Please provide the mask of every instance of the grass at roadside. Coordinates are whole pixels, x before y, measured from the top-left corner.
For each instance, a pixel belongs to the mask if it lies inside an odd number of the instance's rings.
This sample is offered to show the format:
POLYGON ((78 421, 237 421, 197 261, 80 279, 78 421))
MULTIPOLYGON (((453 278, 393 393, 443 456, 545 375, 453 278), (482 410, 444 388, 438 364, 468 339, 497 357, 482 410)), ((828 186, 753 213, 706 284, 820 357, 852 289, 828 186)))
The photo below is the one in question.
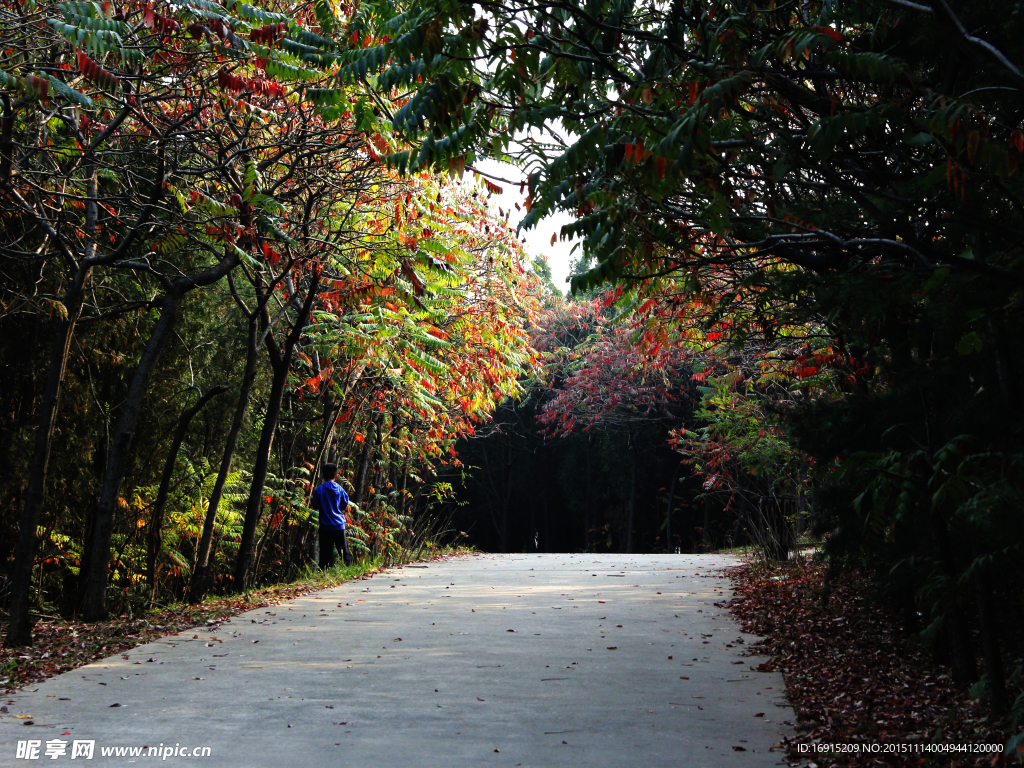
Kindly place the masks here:
MULTIPOLYGON (((166 635, 200 627, 215 628, 228 619, 242 612, 275 604, 350 581, 370 577, 383 568, 409 562, 446 559, 467 552, 453 548, 444 554, 417 558, 393 558, 385 564, 380 558, 359 560, 351 566, 338 565, 326 572, 310 566, 294 581, 266 586, 243 593, 211 597, 199 604, 184 603, 160 608, 138 616, 122 616, 101 622, 89 623, 55 617, 42 617, 33 630, 34 644, 28 648, 0 648, 0 694, 10 693, 50 677, 152 641, 166 635)), ((0 633, 6 633, 6 622, 1 622, 0 633)))

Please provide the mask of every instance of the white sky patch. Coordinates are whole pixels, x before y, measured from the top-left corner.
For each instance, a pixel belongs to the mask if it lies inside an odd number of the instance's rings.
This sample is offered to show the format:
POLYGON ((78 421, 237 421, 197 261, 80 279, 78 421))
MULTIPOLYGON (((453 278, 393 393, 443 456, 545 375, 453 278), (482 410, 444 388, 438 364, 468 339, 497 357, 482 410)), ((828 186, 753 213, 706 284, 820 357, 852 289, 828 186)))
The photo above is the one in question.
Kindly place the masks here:
MULTIPOLYGON (((580 256, 579 251, 571 253, 573 245, 579 240, 564 241, 557 237, 555 243, 551 245, 551 236, 559 234, 562 226, 576 220, 570 215, 562 211, 557 211, 542 219, 534 228, 520 232, 520 240, 525 239, 525 248, 531 259, 541 255, 548 257, 554 284, 564 293, 568 293, 567 279, 570 273, 570 261, 580 256)), ((492 182, 503 189, 503 195, 491 194, 490 203, 496 212, 499 208, 507 214, 511 212, 509 219, 511 225, 516 226, 526 214, 525 201, 527 194, 525 189, 520 195, 519 183, 527 177, 519 168, 491 159, 479 157, 473 166, 491 176, 510 180, 517 183, 510 184, 491 178, 492 182), (519 204, 520 209, 516 210, 515 204, 519 204)))

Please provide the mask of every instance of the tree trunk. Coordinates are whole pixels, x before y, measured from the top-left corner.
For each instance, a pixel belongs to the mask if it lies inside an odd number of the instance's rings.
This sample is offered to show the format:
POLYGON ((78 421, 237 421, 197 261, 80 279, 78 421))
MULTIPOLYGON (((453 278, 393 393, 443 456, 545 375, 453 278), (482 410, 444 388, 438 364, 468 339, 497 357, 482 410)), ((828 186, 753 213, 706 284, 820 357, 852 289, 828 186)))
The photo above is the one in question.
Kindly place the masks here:
POLYGON ((87 573, 83 573, 82 586, 79 604, 79 617, 86 621, 95 621, 107 618, 105 595, 108 578, 110 547, 115 512, 124 476, 130 456, 130 447, 145 398, 150 378, 161 351, 172 335, 173 328, 180 314, 183 290, 167 293, 162 306, 160 316, 135 371, 124 406, 111 440, 98 504, 96 509, 92 536, 87 546, 87 573))
POLYGON ((281 410, 283 395, 287 381, 288 367, 284 365, 274 366, 274 373, 264 422, 254 460, 252 478, 244 516, 243 528, 235 570, 235 584, 238 589, 246 589, 256 531, 263 499, 264 487, 269 470, 273 442, 281 410))
POLYGON ((674 470, 672 480, 670 484, 668 503, 666 515, 666 550, 668 554, 673 554, 672 535, 672 515, 674 508, 674 491, 677 481, 679 471, 683 464, 682 460, 674 470))
POLYGON ((209 401, 226 390, 227 385, 217 385, 201 396, 195 405, 183 412, 179 418, 165 464, 158 492, 150 518, 147 555, 147 581, 150 587, 150 603, 157 598, 157 585, 156 572, 158 555, 162 546, 162 529, 163 517, 177 456, 191 421, 209 401))
POLYGON ((504 481, 503 485, 504 493, 502 504, 501 516, 500 539, 501 552, 506 553, 510 551, 509 532, 509 513, 511 500, 513 492, 512 480, 513 466, 513 450, 510 444, 505 447, 507 451, 504 470, 504 481))
POLYGON ((189 586, 188 600, 193 603, 202 602, 208 587, 208 577, 209 561, 216 518, 232 462, 238 439, 249 403, 250 394, 256 373, 258 328, 254 317, 249 324, 246 362, 232 424, 228 435, 217 478, 209 500, 199 547, 197 561, 189 586))
MULTIPOLYGON (((267 336, 267 346, 271 356, 273 375, 267 410, 253 466, 253 475, 245 511, 242 535, 234 575, 236 589, 247 589, 257 526, 263 501, 264 487, 270 464, 272 444, 280 415, 282 402, 293 353, 308 319, 313 302, 316 297, 320 278, 316 274, 308 291, 305 301, 279 354, 272 336, 267 336)), ((264 321, 269 328, 269 315, 264 307, 264 321)))
POLYGON ((237 265, 237 257, 224 257, 218 264, 198 274, 177 280, 169 288, 162 302, 160 316, 134 373, 125 403, 111 440, 91 537, 85 549, 79 605, 79 616, 86 621, 102 620, 107 617, 106 600, 111 537, 113 530, 114 514, 130 456, 131 444, 148 387, 149 381, 161 351, 168 340, 179 317, 184 296, 192 289, 216 282, 237 265))
POLYGON ((376 423, 372 421, 365 437, 363 449, 354 486, 354 496, 353 501, 358 505, 362 505, 367 485, 369 467, 373 453, 375 438, 376 423))
POLYGON ((999 632, 996 614, 993 604, 993 588, 990 570, 988 564, 977 564, 974 580, 983 654, 988 682, 988 689, 990 712, 994 717, 1003 717, 1009 710, 1009 702, 1005 682, 1004 670, 999 643, 999 632))
POLYGON ((705 495, 704 502, 704 517, 702 533, 702 539, 710 552, 714 547, 714 543, 710 535, 710 499, 705 495))
MULTIPOLYGON (((335 436, 334 419, 341 406, 335 407, 332 394, 328 383, 324 398, 323 412, 324 428, 311 462, 312 470, 304 496, 303 506, 307 506, 310 498, 317 484, 317 477, 323 462, 324 456, 328 454, 335 436)), ((306 551, 311 549, 310 556, 313 563, 319 562, 319 547, 318 522, 311 515, 301 527, 293 547, 290 563, 299 566, 302 562, 306 551)))
POLYGON ((584 513, 585 543, 586 551, 591 552, 596 550, 595 539, 596 516, 594 511, 593 496, 592 463, 592 438, 588 435, 585 445, 586 490, 584 502, 585 506, 584 513))
POLYGON ((638 452, 635 435, 630 431, 629 436, 629 444, 631 455, 631 470, 627 522, 627 534, 626 553, 635 553, 636 498, 637 494, 638 452))
POLYGON ((79 269, 64 299, 68 317, 57 322, 57 329, 52 344, 47 380, 36 430, 33 456, 12 567, 8 630, 5 641, 5 647, 27 646, 32 643, 29 609, 31 586, 31 573, 35 556, 37 532, 41 510, 45 497, 45 484, 61 394, 66 373, 67 362, 76 324, 82 310, 85 287, 92 268, 79 269))
MULTIPOLYGON (((944 626, 949 648, 952 676, 957 685, 969 685, 977 681, 978 677, 974 648, 963 611, 955 594, 946 596, 944 610, 944 626)), ((949 583, 957 584, 955 562, 945 523, 938 515, 933 515, 931 523, 933 534, 938 550, 940 564, 949 583)))
POLYGON ((400 487, 398 506, 398 514, 404 516, 407 504, 407 498, 406 500, 409 473, 411 460, 407 459, 402 470, 402 477, 400 487))

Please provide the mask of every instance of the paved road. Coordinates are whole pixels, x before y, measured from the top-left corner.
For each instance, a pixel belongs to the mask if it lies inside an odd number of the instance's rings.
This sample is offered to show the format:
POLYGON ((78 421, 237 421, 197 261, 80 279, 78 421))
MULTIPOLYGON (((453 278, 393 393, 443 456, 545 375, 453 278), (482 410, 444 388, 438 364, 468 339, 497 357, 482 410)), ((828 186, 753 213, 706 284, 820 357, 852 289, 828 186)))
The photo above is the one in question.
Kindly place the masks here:
POLYGON ((482 766, 681 768, 781 765, 782 753, 770 750, 794 716, 783 700, 784 684, 779 674, 753 672, 759 660, 741 655, 752 641, 717 603, 729 596, 729 583, 718 570, 735 562, 728 556, 548 555, 482 555, 392 570, 284 604, 243 614, 218 628, 175 635, 60 676, 5 699, 9 713, 0 717, 0 765, 144 765, 232 767, 356 765, 371 768, 482 766), (211 757, 102 757, 101 747, 174 747, 210 747, 211 757), (40 740, 39 760, 16 759, 17 741, 40 740), (70 759, 75 740, 96 740, 93 760, 70 759), (45 757, 46 741, 67 740, 68 753, 51 760, 45 757), (16 715, 31 715, 31 727, 16 715))

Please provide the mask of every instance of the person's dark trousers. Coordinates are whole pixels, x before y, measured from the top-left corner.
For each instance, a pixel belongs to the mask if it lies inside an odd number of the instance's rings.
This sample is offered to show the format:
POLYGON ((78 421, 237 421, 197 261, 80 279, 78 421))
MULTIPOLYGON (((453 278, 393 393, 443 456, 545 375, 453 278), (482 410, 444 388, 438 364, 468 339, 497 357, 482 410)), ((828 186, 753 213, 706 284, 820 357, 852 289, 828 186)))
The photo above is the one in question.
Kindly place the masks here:
POLYGON ((352 558, 347 545, 346 533, 344 529, 338 530, 319 528, 320 542, 320 557, 319 564, 322 569, 328 569, 334 565, 335 559, 335 549, 342 553, 346 565, 351 564, 352 558))

